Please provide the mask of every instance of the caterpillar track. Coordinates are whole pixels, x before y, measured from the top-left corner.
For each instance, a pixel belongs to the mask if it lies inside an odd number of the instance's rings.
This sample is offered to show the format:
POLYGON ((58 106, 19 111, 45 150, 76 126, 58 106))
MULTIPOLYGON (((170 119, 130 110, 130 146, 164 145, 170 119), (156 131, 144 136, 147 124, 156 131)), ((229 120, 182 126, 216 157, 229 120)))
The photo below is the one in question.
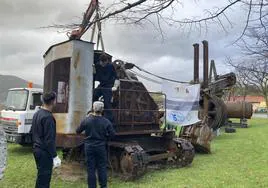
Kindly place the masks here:
POLYGON ((152 163, 157 164, 162 164, 162 168, 165 160, 165 165, 179 168, 187 166, 191 164, 195 155, 194 148, 190 142, 186 140, 178 138, 174 138, 171 142, 174 142, 171 144, 177 145, 176 151, 170 152, 166 152, 159 154, 151 155, 143 149, 140 145, 131 143, 123 143, 125 144, 113 142, 109 143, 111 151, 109 156, 110 160, 112 173, 119 176, 125 180, 133 180, 140 177, 145 173, 147 169, 152 163))
MULTIPOLYGON (((179 168, 187 166, 191 164, 194 158, 195 154, 194 148, 190 142, 186 140, 179 138, 169 138, 165 135, 159 136, 150 136, 151 138, 148 137, 151 141, 162 142, 170 148, 161 148, 167 151, 158 151, 154 149, 154 151, 146 148, 146 144, 140 141, 139 138, 135 139, 133 138, 131 142, 125 141, 110 141, 108 144, 108 163, 107 165, 110 169, 111 175, 114 176, 119 177, 124 180, 129 181, 134 180, 143 176, 146 172, 148 167, 152 165, 159 165, 162 169, 166 166, 174 168, 179 168)), ((83 148, 83 144, 69 150, 64 150, 64 158, 67 163, 72 162, 77 162, 76 166, 80 163, 80 167, 85 166, 84 153, 83 148)), ((65 168, 65 173, 69 174, 73 172, 67 172, 65 168)), ((75 170, 73 171, 75 172, 72 176, 77 174, 75 170)))

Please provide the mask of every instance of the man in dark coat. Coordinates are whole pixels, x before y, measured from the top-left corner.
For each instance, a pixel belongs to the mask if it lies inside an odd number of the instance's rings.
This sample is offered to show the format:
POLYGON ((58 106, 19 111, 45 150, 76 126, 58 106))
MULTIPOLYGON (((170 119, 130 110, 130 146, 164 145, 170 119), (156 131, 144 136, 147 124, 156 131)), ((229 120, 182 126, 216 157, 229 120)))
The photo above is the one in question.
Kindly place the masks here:
POLYGON ((93 113, 89 114, 81 123, 76 131, 78 135, 84 131, 85 131, 86 138, 85 139, 85 153, 87 165, 88 179, 88 188, 96 188, 96 178, 95 171, 98 170, 98 175, 99 183, 101 188, 107 188, 107 143, 108 139, 114 136, 115 134, 112 124, 109 120, 102 116, 102 113, 104 108, 104 104, 99 101, 93 102, 93 113))
POLYGON ((37 169, 38 170, 36 182, 36 188, 49 188, 51 179, 52 171, 53 166, 56 167, 60 166, 61 161, 57 155, 56 150, 56 122, 52 114, 52 110, 56 102, 56 95, 54 92, 44 93, 42 98, 43 100, 43 107, 34 114, 33 119, 31 130, 33 142, 33 152, 36 163, 37 169))
POLYGON ((93 101, 98 101, 100 97, 103 97, 104 103, 104 116, 112 122, 113 122, 113 117, 111 109, 112 109, 112 105, 111 101, 112 97, 112 91, 116 91, 120 83, 117 76, 116 71, 114 67, 110 62, 109 64, 109 60, 106 54, 104 54, 104 53, 100 55, 99 62, 97 62, 95 66, 96 72, 94 76, 94 81, 98 81, 100 82, 98 86, 94 91, 93 101))

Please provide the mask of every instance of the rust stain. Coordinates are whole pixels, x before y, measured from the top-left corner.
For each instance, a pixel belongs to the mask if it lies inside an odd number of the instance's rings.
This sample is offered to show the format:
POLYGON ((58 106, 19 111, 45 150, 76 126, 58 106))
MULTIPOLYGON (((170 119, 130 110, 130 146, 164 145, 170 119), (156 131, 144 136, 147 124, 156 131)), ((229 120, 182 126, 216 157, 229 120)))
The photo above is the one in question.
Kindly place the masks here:
POLYGON ((84 114, 85 113, 83 113, 80 111, 74 111, 73 114, 72 126, 71 124, 72 128, 76 129, 78 125, 79 126, 80 125, 82 118, 84 114))
POLYGON ((82 79, 80 75, 79 76, 78 75, 76 79, 79 87, 80 85, 81 87, 81 79, 82 79))
POLYGON ((80 61, 80 53, 78 50, 74 55, 74 68, 76 69, 80 61))
POLYGON ((56 143, 57 147, 71 148, 76 147, 83 142, 84 138, 85 138, 84 134, 79 135, 75 134, 57 134, 56 139, 56 143))

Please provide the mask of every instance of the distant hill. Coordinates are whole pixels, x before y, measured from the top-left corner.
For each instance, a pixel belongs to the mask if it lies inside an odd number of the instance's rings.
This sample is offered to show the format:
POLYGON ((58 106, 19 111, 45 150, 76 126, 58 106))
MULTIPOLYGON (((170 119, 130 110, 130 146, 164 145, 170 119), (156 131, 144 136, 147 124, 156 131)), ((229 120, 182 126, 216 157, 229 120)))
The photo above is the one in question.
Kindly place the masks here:
MULTIPOLYGON (((12 88, 16 88, 27 87, 27 85, 28 81, 25 80, 15 76, 7 75, 0 75, 0 104, 3 104, 5 102, 7 95, 8 89, 12 88)), ((33 84, 33 87, 41 88, 42 86, 35 84, 33 84)))
POLYGON ((0 112, 3 108, 4 110, 4 105, 0 104, 0 112))

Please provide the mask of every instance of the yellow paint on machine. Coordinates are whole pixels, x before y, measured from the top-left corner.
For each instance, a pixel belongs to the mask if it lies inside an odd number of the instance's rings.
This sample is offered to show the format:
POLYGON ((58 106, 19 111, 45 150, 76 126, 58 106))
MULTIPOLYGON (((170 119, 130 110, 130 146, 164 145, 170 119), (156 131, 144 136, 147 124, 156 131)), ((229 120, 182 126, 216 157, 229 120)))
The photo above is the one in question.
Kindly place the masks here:
POLYGON ((56 128, 57 134, 66 134, 66 131, 65 131, 67 123, 67 113, 54 113, 53 115, 56 120, 56 128))

